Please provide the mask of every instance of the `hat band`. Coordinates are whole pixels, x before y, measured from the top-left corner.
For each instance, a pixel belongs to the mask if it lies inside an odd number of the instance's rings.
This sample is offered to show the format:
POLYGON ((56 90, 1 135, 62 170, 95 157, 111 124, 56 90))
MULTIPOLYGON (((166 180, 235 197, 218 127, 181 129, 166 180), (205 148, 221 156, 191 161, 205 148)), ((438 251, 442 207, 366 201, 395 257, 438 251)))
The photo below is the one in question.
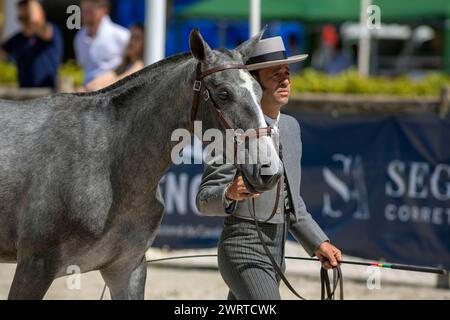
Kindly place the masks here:
POLYGON ((252 57, 247 61, 246 65, 251 65, 253 64, 266 62, 279 60, 283 60, 287 59, 287 56, 285 51, 276 51, 278 52, 273 52, 253 57, 252 57))

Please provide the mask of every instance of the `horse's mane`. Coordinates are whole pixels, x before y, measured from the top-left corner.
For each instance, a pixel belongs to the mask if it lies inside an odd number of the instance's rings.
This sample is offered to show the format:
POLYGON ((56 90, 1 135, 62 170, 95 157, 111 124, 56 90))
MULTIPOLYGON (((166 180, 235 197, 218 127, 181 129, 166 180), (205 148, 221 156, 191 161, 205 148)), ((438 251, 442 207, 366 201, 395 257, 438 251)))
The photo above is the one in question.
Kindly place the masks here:
POLYGON ((120 80, 109 86, 97 91, 82 93, 73 93, 73 95, 80 96, 95 96, 101 94, 109 93, 114 90, 121 87, 130 82, 140 77, 145 74, 152 72, 153 70, 166 65, 175 64, 181 61, 183 61, 192 56, 190 52, 185 52, 183 53, 179 53, 157 62, 146 67, 136 72, 125 78, 120 80))

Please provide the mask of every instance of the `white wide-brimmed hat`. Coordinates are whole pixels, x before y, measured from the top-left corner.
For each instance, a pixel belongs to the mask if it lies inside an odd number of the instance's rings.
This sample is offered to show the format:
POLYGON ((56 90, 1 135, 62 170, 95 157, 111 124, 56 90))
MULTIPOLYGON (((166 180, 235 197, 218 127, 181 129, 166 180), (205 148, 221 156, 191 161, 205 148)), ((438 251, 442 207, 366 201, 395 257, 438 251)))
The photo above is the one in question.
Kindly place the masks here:
POLYGON ((246 63, 248 70, 252 71, 277 65, 290 64, 304 60, 309 56, 306 54, 296 55, 291 57, 287 57, 285 47, 282 38, 279 36, 260 40, 257 44, 250 58, 246 63))

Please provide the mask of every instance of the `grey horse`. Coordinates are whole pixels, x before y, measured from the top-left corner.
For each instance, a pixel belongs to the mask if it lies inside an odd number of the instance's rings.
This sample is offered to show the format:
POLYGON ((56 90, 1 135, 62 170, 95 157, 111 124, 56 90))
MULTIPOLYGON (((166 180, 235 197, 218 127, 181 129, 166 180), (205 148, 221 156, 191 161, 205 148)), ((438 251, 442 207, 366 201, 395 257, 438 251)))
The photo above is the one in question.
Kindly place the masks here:
MULTIPOLYGON (((154 239, 163 216, 164 207, 158 186, 160 179, 171 164, 171 133, 177 128, 191 128, 191 105, 196 67, 200 61, 203 70, 231 63, 244 63, 261 35, 253 37, 234 50, 211 50, 196 29, 190 33, 190 52, 173 56, 155 64, 105 89, 91 93, 75 94, 58 94, 25 102, 0 101, 0 263, 18 263, 8 299, 42 299, 54 279, 66 275, 69 266, 77 266, 82 273, 98 269, 110 290, 113 299, 144 299, 147 267, 144 255, 154 239)), ((229 122, 236 128, 248 129, 266 126, 259 105, 262 90, 246 70, 229 69, 209 75, 203 80, 229 122)), ((255 179, 255 166, 245 167, 241 172, 252 186, 261 191, 272 188, 283 171, 279 169, 266 179, 255 179)), ((197 117, 202 123, 204 129, 220 127, 220 123, 205 102, 201 100, 197 117)), ((279 162, 278 156, 274 155, 270 161, 279 162)))

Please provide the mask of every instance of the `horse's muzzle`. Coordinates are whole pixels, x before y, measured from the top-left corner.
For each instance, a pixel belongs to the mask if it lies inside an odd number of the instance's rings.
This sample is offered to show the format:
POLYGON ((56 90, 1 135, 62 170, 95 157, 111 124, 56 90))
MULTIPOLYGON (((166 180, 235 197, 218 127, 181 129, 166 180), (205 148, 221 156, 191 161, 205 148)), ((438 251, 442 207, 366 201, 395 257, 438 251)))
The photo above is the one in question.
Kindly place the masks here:
POLYGON ((277 184, 284 173, 284 169, 281 161, 280 160, 278 168, 268 170, 269 165, 259 164, 244 164, 238 165, 238 170, 242 173, 243 180, 247 189, 251 193, 261 193, 273 189, 277 184), (272 173, 266 175, 267 171, 271 171, 272 173))

